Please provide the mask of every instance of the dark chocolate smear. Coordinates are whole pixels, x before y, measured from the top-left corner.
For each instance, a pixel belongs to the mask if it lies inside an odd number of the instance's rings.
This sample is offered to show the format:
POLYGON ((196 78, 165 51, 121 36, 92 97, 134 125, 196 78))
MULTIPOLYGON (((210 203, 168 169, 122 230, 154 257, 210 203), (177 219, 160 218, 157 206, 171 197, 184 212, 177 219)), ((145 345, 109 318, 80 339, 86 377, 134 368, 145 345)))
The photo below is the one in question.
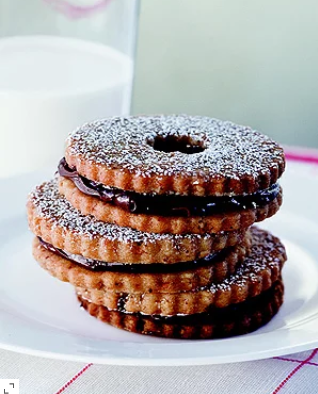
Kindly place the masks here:
POLYGON ((194 196, 164 195, 141 194, 112 187, 108 187, 99 183, 90 180, 78 174, 77 169, 69 167, 64 157, 60 162, 58 168, 60 176, 71 179, 79 190, 85 194, 96 197, 107 203, 117 206, 131 213, 164 216, 176 216, 180 217, 201 216, 209 216, 214 214, 218 214, 243 210, 265 205, 271 202, 278 196, 280 189, 279 185, 275 184, 268 188, 249 195, 236 196, 232 197, 224 196, 219 197, 213 196, 204 197, 194 196))
MULTIPOLYGON (((126 312, 125 310, 121 309, 111 312, 126 315, 130 315, 138 317, 138 323, 144 324, 148 321, 152 321, 158 324, 168 324, 175 325, 180 328, 180 326, 195 326, 216 323, 221 323, 225 324, 237 321, 242 321, 242 317, 247 316, 247 319, 255 313, 260 313, 272 316, 273 312, 272 307, 268 304, 272 301, 282 299, 284 292, 284 287, 281 278, 273 284, 271 288, 263 292, 259 295, 248 299, 240 303, 232 304, 226 307, 220 308, 213 306, 210 307, 204 312, 192 314, 181 314, 165 316, 166 315, 147 315, 139 312, 133 313, 126 312)), ((78 297, 81 301, 81 296, 78 297)))
POLYGON ((42 246, 51 252, 64 258, 72 262, 83 266, 91 271, 102 272, 109 271, 114 272, 137 273, 171 273, 185 271, 195 269, 213 264, 219 261, 224 261, 227 255, 233 248, 228 248, 211 254, 201 259, 188 262, 184 262, 172 264, 154 263, 156 264, 127 264, 115 262, 111 263, 90 259, 84 257, 79 255, 71 254, 61 249, 57 248, 38 237, 39 240, 42 246))
POLYGON ((224 308, 219 308, 212 306, 205 312, 187 315, 175 315, 171 316, 155 315, 145 315, 138 313, 134 313, 145 319, 150 319, 167 324, 187 325, 208 324, 212 322, 222 320, 225 324, 228 319, 228 321, 239 320, 242 315, 247 313, 250 314, 257 310, 263 309, 264 305, 266 305, 270 299, 272 299, 275 293, 279 294, 283 292, 283 285, 281 281, 278 281, 273 284, 271 288, 265 291, 259 295, 248 299, 246 301, 228 306, 224 308))

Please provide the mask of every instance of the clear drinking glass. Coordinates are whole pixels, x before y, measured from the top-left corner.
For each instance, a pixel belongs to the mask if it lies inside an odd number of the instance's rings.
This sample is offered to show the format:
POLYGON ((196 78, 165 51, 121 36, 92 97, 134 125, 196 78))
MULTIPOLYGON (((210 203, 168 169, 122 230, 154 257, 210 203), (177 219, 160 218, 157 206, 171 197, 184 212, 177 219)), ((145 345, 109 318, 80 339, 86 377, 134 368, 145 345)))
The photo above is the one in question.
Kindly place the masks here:
POLYGON ((139 4, 139 0, 0 0, 0 177, 6 177, 44 167, 56 165, 63 153, 64 141, 68 133, 84 122, 113 115, 127 115, 130 111, 134 66, 134 60, 139 4))

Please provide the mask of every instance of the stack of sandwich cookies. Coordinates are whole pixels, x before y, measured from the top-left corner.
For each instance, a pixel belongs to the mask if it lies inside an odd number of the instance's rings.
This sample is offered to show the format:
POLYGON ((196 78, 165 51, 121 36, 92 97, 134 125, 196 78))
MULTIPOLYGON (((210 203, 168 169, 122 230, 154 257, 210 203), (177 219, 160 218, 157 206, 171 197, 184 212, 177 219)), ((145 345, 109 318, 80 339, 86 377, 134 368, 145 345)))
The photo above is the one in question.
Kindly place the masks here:
POLYGON ((236 230, 245 228, 276 213, 282 201, 281 188, 275 183, 283 172, 285 165, 283 149, 267 137, 248 128, 208 118, 179 116, 159 117, 140 117, 125 119, 117 118, 86 125, 73 133, 68 140, 65 157, 60 164, 60 192, 78 209, 84 214, 92 214, 101 220, 144 231, 159 233, 205 233, 236 230))
POLYGON ((286 258, 285 249, 278 239, 266 232, 249 226, 276 213, 282 201, 281 187, 276 183, 283 172, 285 164, 283 150, 272 140, 248 128, 208 118, 179 116, 113 118, 88 124, 72 133, 67 142, 65 157, 59 164, 59 178, 41 185, 30 196, 28 203, 29 225, 36 236, 33 247, 34 256, 43 268, 59 279, 74 284, 81 305, 92 315, 117 327, 140 333, 179 338, 210 338, 231 336, 253 331, 269 321, 279 309, 283 300, 283 287, 281 271, 286 258))

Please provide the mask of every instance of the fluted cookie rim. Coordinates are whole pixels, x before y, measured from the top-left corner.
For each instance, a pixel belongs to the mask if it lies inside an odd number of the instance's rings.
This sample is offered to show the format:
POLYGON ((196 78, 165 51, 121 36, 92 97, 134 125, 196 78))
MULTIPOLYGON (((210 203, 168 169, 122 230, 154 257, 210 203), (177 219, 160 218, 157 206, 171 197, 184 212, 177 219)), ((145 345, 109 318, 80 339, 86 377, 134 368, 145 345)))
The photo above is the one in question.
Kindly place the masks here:
POLYGON ((199 324, 196 326, 189 326, 178 324, 172 325, 163 324, 159 323, 155 320, 150 321, 151 324, 145 326, 145 321, 146 317, 140 314, 136 315, 132 314, 127 314, 116 311, 110 311, 103 306, 94 304, 78 296, 78 299, 82 307, 92 316, 106 323, 121 329, 136 333, 170 338, 191 339, 205 339, 222 338, 246 334, 255 331, 269 322, 276 315, 283 303, 284 299, 284 287, 281 281, 277 283, 278 290, 274 289, 273 297, 263 307, 261 311, 259 307, 253 314, 243 314, 240 321, 235 321, 231 324, 222 324, 218 326, 215 324, 199 324))
POLYGON ((130 228, 126 228, 96 220, 93 216, 84 216, 77 210, 64 198, 58 192, 57 179, 38 185, 29 196, 27 206, 29 227, 34 234, 55 247, 74 254, 78 254, 88 258, 109 262, 138 263, 175 263, 195 260, 206 256, 216 250, 220 250, 235 245, 242 240, 247 229, 242 229, 241 231, 223 232, 216 234, 161 234, 141 232, 130 228))
POLYGON ((211 282, 224 280, 227 276, 234 273, 236 268, 240 265, 250 250, 251 241, 248 237, 244 242, 245 245, 241 244, 232 248, 222 262, 214 263, 210 266, 198 268, 176 273, 162 274, 139 274, 108 272, 94 272, 75 263, 53 253, 42 246, 37 237, 33 241, 33 255, 35 259, 41 267, 54 277, 64 282, 68 282, 77 287, 96 289, 102 291, 107 291, 115 293, 133 293, 137 294, 150 293, 159 291, 163 294, 184 291, 191 291, 203 286, 208 286, 211 282))
POLYGON ((145 294, 122 294, 116 295, 110 292, 88 288, 78 290, 91 302, 105 306, 117 304, 124 311, 137 313, 165 315, 190 314, 207 312, 211 307, 224 308, 230 305, 243 302, 248 299, 259 295, 271 287, 281 276, 282 269, 287 258, 285 248, 278 238, 267 232, 253 227, 252 232, 253 243, 250 253, 234 273, 219 283, 211 283, 210 285, 187 292, 168 293, 162 294, 159 289, 155 292, 145 294))
POLYGON ((96 219, 124 227, 130 227, 143 232, 180 234, 191 233, 199 234, 212 233, 218 233, 224 231, 236 231, 249 227, 256 222, 264 220, 276 214, 282 204, 282 187, 277 197, 266 205, 248 209, 244 209, 237 212, 232 212, 225 214, 216 214, 212 216, 199 217, 195 216, 189 217, 169 217, 130 213, 119 207, 108 204, 95 197, 86 195, 80 191, 72 181, 59 176, 59 191, 70 203, 84 215, 93 215, 96 219))
POLYGON ((177 115, 167 116, 138 116, 122 118, 118 117, 104 119, 86 124, 71 133, 67 140, 65 155, 68 166, 76 168, 81 175, 91 180, 109 186, 141 193, 152 193, 159 194, 172 193, 184 195, 209 196, 207 195, 226 196, 250 194, 266 188, 275 183, 285 170, 285 158, 283 148, 270 138, 248 127, 208 117, 177 115), (151 148, 152 140, 159 136, 166 137, 170 135, 180 138, 186 137, 203 143, 208 147, 202 152, 191 155, 178 152, 165 153, 151 148))

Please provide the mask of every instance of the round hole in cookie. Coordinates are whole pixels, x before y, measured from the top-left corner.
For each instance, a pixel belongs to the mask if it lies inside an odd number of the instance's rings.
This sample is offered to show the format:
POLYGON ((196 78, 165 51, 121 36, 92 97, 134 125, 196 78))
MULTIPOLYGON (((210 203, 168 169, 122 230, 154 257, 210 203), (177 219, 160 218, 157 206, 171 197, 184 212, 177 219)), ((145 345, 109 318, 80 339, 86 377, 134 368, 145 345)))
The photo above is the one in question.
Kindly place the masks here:
POLYGON ((203 152, 206 148, 206 147, 203 141, 194 141, 191 137, 185 136, 177 136, 173 135, 163 136, 157 135, 154 140, 147 142, 152 146, 154 150, 163 152, 168 153, 177 151, 182 153, 189 154, 193 154, 203 152))

